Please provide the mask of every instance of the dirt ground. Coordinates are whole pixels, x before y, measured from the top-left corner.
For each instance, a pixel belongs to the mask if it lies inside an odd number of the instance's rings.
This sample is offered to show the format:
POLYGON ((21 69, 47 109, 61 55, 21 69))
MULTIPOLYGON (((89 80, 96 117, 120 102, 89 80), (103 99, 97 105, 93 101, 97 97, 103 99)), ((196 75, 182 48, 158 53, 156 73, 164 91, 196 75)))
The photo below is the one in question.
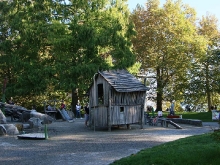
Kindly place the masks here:
MULTIPOLYGON (((139 125, 131 125, 131 129, 127 129, 126 127, 113 128, 110 133, 107 128, 93 128, 85 127, 84 123, 84 119, 75 119, 75 121, 71 123, 62 120, 58 120, 48 125, 48 134, 49 138, 46 140, 30 140, 18 139, 17 135, 5 136, 0 136, 0 165, 39 165, 37 164, 46 165, 107 165, 114 161, 123 157, 126 157, 143 149, 152 147, 164 143, 189 136, 212 132, 212 129, 218 127, 217 122, 203 123, 203 127, 197 127, 189 125, 181 125, 184 129, 176 129, 172 127, 165 128, 160 126, 153 126, 145 125, 141 130, 139 125)), ((44 125, 42 127, 31 132, 44 132, 44 125)))

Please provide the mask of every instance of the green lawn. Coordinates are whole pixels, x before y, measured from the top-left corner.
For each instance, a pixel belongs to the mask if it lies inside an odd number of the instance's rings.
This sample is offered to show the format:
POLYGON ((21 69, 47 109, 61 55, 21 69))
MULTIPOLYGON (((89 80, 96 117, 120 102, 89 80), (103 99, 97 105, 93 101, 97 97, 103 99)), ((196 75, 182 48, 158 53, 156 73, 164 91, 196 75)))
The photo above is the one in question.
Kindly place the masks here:
MULTIPOLYGON (((212 137, 213 134, 206 134, 193 136, 166 143, 152 148, 143 150, 137 153, 125 158, 118 160, 110 165, 220 165, 220 131, 217 135, 218 141, 212 137)), ((182 115, 183 118, 188 119, 198 119, 204 122, 212 122, 212 112, 202 112, 198 113, 194 112, 176 112, 175 115, 182 115)), ((166 117, 168 113, 163 111, 163 116, 166 117)))
MULTIPOLYGON (((202 120, 204 122, 212 122, 212 112, 175 112, 175 115, 182 115, 182 118, 187 119, 195 119, 202 120)), ((168 114, 168 112, 163 112, 163 116, 166 117, 168 114)))
POLYGON ((190 119, 198 119, 203 121, 204 122, 212 122, 212 112, 190 112, 182 114, 183 118, 190 119))
POLYGON ((111 164, 112 165, 219 165, 220 163, 220 141, 214 140, 211 134, 205 134, 201 135, 198 135, 185 138, 163 144, 152 148, 143 150, 137 153, 125 158, 118 160, 111 164))

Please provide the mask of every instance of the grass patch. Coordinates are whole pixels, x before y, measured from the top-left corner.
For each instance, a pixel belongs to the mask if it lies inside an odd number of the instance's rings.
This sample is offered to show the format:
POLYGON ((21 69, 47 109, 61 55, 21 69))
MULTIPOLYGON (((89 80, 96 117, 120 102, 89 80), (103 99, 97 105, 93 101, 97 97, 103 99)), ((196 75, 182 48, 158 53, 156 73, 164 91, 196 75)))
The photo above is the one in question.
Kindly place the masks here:
POLYGON ((218 141, 212 138, 211 134, 205 134, 201 135, 198 135, 185 138, 170 142, 151 148, 143 150, 137 153, 125 158, 123 158, 112 163, 111 165, 193 165, 219 165, 220 163, 220 141, 218 141))
MULTIPOLYGON (((195 119, 202 120, 204 122, 212 122, 212 112, 175 112, 175 115, 182 115, 182 118, 187 119, 195 119)), ((168 114, 168 112, 163 112, 163 116, 166 117, 168 114)), ((215 120, 214 122, 216 122, 215 120)), ((151 115, 152 117, 152 114, 151 115)))
POLYGON ((183 113, 182 116, 183 118, 188 119, 195 119, 202 120, 204 122, 212 122, 212 112, 186 112, 188 113, 183 113))

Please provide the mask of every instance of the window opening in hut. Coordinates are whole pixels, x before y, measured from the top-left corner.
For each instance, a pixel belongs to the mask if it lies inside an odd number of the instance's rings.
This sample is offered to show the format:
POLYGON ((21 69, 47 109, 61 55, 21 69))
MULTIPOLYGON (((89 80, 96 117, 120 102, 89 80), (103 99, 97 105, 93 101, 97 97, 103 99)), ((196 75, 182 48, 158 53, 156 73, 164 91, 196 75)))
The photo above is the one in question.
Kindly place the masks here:
POLYGON ((124 113, 124 107, 120 107, 120 113, 124 113))
POLYGON ((103 84, 98 84, 98 102, 99 106, 100 104, 104 104, 104 97, 103 84))

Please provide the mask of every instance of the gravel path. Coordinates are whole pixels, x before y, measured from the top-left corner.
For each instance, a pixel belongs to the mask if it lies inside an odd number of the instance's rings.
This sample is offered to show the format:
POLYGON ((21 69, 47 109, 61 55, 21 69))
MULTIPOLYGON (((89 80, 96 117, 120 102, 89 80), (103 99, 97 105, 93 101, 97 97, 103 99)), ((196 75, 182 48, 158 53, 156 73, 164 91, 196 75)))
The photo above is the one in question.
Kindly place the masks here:
POLYGON ((0 136, 0 165, 39 165, 37 164, 44 165, 107 165, 116 160, 130 155, 136 153, 142 149, 149 148, 160 144, 189 136, 211 132, 213 128, 219 127, 217 123, 203 123, 203 127, 196 127, 188 125, 181 125, 184 129, 176 129, 172 127, 166 128, 158 126, 152 126, 144 125, 144 129, 139 129, 140 125, 131 125, 131 129, 127 130, 125 127, 113 128, 111 132, 108 132, 107 129, 93 129, 85 127, 83 119, 78 119, 71 123, 63 121, 58 121, 54 122, 48 126, 49 140, 27 140, 17 139, 17 136, 0 136))

